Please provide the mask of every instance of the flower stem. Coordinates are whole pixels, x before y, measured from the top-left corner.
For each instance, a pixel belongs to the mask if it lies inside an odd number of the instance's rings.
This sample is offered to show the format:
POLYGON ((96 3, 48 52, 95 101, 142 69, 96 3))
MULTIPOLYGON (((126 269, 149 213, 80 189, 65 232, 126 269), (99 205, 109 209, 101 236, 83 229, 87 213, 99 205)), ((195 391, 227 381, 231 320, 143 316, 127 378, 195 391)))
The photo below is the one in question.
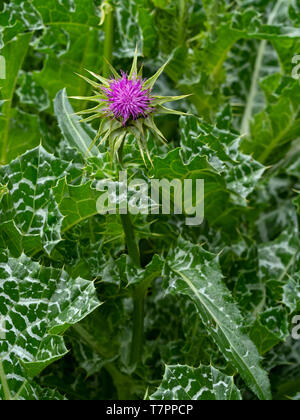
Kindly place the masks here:
POLYGON ((135 368, 136 366, 141 360, 142 353, 144 341, 144 307, 146 291, 145 287, 142 283, 141 285, 136 286, 133 292, 133 302, 134 306, 133 311, 133 332, 131 345, 130 352, 130 358, 129 363, 130 367, 135 368))
POLYGON ((136 266, 139 267, 141 266, 140 261, 140 254, 138 245, 135 236, 134 229, 132 224, 131 219, 129 214, 120 214, 120 216, 125 236, 127 251, 132 263, 136 266))
MULTIPOLYGON (((134 288, 132 296, 134 308, 133 313, 133 329, 130 353, 130 366, 135 367, 140 360, 142 351, 144 336, 144 301, 146 290, 144 285, 139 285, 134 288)), ((138 267, 141 267, 139 247, 135 237, 134 228, 131 221, 130 215, 126 214, 120 214, 121 222, 123 227, 128 254, 133 264, 138 267)), ((107 10, 104 23, 105 38, 104 45, 104 58, 110 62, 112 61, 113 37, 113 8, 107 10)), ((104 77, 108 77, 110 72, 107 62, 104 59, 103 72, 104 77)))
POLYGON ((108 6, 105 17, 104 24, 105 39, 104 42, 104 50, 103 54, 104 58, 103 65, 103 75, 104 77, 108 77, 110 73, 109 66, 107 62, 107 61, 111 63, 112 62, 113 40, 113 10, 108 1, 108 6))
MULTIPOLYGON (((129 365, 134 368, 140 361, 142 352, 144 337, 144 301, 147 288, 143 283, 138 285, 134 288, 132 296, 133 300, 133 329, 129 365)), ((135 237, 134 230, 129 214, 122 214, 120 216, 123 227, 127 247, 127 251, 132 263, 139 268, 141 265, 139 248, 135 237)))
POLYGON ((186 11, 186 0, 180 0, 179 5, 179 18, 178 37, 178 44, 180 45, 184 44, 185 25, 184 24, 185 17, 186 11))

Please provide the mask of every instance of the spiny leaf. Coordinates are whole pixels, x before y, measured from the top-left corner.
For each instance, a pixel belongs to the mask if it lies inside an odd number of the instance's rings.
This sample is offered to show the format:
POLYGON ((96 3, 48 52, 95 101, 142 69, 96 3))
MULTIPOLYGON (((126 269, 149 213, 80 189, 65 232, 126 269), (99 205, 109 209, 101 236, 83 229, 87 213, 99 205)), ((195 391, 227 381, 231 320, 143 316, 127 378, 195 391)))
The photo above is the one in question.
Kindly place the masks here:
POLYGON ((239 373, 249 387, 260 399, 265 400, 271 399, 270 385, 267 374, 260 366, 261 359, 256 348, 244 331, 244 321, 229 291, 224 285, 221 270, 215 255, 209 253, 200 247, 179 239, 175 251, 167 258, 166 273, 166 280, 165 287, 169 293, 179 293, 189 296, 194 302, 198 310, 201 319, 205 327, 225 357, 239 373))
POLYGON ((34 382, 32 385, 32 378, 38 374, 47 366, 67 353, 62 335, 69 326, 78 322, 100 305, 96 295, 93 283, 79 278, 73 279, 64 271, 48 267, 43 267, 23 255, 18 258, 12 258, 6 250, 0 250, 0 265, 1 277, 0 281, 1 313, 1 324, 4 329, 5 339, 0 338, 0 399, 36 399, 34 382))
POLYGON ((257 347, 261 355, 263 355, 269 351, 281 342, 284 342, 290 335, 288 318, 287 311, 282 307, 277 307, 275 308, 270 308, 263 312, 259 314, 251 329, 250 333, 250 337, 257 347))
POLYGON ((44 248, 49 253, 61 239, 60 232, 62 217, 59 211, 53 195, 51 189, 57 182, 59 178, 66 176, 72 179, 78 176, 78 170, 71 163, 62 161, 47 152, 41 146, 28 152, 0 169, 0 181, 7 186, 7 193, 2 200, 2 206, 0 214, 0 234, 4 239, 11 251, 17 256, 23 251, 30 255, 38 252, 44 248))
POLYGON ((225 375, 212 366, 202 366, 198 368, 195 368, 184 365, 175 365, 171 366, 167 365, 162 383, 156 392, 150 396, 149 400, 210 400, 214 401, 229 400, 242 400, 241 394, 237 387, 234 384, 233 378, 225 375))
MULTIPOLYGON (((232 200, 240 205, 246 206, 246 199, 252 192, 261 178, 266 169, 263 165, 253 159, 253 157, 242 153, 242 149, 241 145, 242 141, 241 137, 227 130, 221 129, 208 124, 195 117, 192 116, 180 119, 181 133, 181 142, 184 155, 187 162, 195 155, 207 156, 209 162, 224 179, 228 188, 232 193, 232 200)), ((224 115, 223 118, 231 119, 229 115, 224 115)))
POLYGON ((53 190, 60 212, 63 216, 62 227, 62 231, 65 232, 75 225, 88 218, 92 217, 98 213, 96 208, 97 200, 100 196, 102 194, 92 187, 92 182, 90 181, 84 184, 78 185, 72 185, 68 184, 67 180, 62 178, 53 190))

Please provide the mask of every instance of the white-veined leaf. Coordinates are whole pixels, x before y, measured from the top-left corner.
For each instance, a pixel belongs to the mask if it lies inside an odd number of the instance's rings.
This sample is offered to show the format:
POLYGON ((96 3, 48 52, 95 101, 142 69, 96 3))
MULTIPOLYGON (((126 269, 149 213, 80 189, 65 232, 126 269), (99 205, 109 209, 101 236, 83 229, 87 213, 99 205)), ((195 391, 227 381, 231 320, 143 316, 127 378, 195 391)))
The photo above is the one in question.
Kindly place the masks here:
POLYGON ((65 355, 67 352, 62 335, 69 326, 78 322, 100 305, 95 292, 94 283, 80 278, 72 279, 65 271, 49 267, 43 267, 38 263, 31 260, 23 254, 18 258, 11 257, 7 251, 3 250, 0 253, 0 306, 1 326, 0 349, 0 399, 35 399, 34 388, 31 384, 32 378, 38 374, 51 363, 65 355))
POLYGON ((156 392, 150 396, 150 400, 215 400, 219 401, 224 400, 243 400, 239 390, 235 385, 232 377, 225 375, 212 366, 202 366, 198 368, 182 365, 175 365, 173 366, 166 366, 163 380, 160 386, 156 392))
POLYGON ((244 333, 244 321, 229 291, 223 283, 223 276, 218 261, 217 256, 206 251, 202 248, 180 239, 174 252, 167 258, 166 271, 166 288, 169 293, 180 293, 188 296, 194 301, 202 321, 210 334, 227 360, 234 366, 251 390, 261 399, 266 400, 271 399, 270 384, 266 373, 260 366, 261 359, 255 346, 248 336, 244 333))

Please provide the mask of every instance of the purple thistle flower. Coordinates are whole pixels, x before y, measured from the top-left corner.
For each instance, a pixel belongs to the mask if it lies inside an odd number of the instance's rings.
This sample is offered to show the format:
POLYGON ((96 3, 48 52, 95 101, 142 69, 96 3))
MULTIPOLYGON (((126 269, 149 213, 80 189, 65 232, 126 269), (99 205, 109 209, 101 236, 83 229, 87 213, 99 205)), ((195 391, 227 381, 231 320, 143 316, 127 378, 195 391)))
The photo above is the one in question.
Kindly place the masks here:
POLYGON ((87 101, 96 102, 96 106, 90 109, 83 110, 77 113, 79 115, 91 115, 82 119, 81 122, 89 122, 99 118, 101 121, 98 131, 93 141, 90 146, 89 152, 99 140, 100 144, 109 140, 111 160, 115 154, 119 160, 122 153, 122 147, 126 140, 128 134, 133 135, 136 140, 145 164, 146 165, 144 152, 152 164, 150 153, 148 149, 146 135, 149 131, 162 142, 166 142, 164 135, 158 128, 154 121, 154 116, 159 114, 186 115, 186 113, 165 107, 164 103, 180 100, 185 98, 190 95, 172 96, 158 96, 152 95, 152 90, 157 80, 170 60, 168 60, 150 79, 142 80, 142 67, 138 73, 137 67, 138 49, 136 48, 131 69, 129 75, 123 72, 119 75, 117 71, 109 64, 110 69, 114 77, 109 79, 102 76, 91 71, 87 70, 98 81, 96 82, 84 76, 79 75, 97 90, 94 90, 95 95, 84 97, 80 96, 72 98, 87 101))
POLYGON ((106 100, 108 104, 106 111, 108 115, 112 115, 116 118, 123 120, 123 127, 126 123, 131 117, 134 120, 142 117, 145 118, 155 109, 151 105, 151 100, 153 100, 150 96, 151 90, 144 88, 142 79, 136 76, 131 79, 129 79, 126 73, 122 72, 122 79, 111 79, 109 88, 102 87, 102 90, 105 94, 107 98, 106 100))

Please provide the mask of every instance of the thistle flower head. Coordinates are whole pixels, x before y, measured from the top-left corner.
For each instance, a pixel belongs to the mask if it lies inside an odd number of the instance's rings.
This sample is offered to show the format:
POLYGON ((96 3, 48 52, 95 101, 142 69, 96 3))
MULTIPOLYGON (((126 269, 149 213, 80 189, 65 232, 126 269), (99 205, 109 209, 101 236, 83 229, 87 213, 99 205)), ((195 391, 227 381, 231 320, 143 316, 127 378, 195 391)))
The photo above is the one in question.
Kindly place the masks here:
POLYGON ((145 118, 155 109, 151 105, 151 101, 153 100, 150 95, 150 89, 144 88, 142 78, 135 76, 131 79, 129 79, 126 73, 122 72, 122 79, 111 79, 108 88, 102 86, 102 90, 107 98, 103 100, 107 102, 106 112, 108 116, 112 116, 123 121, 123 127, 129 119, 135 120, 139 118, 145 118))
POLYGON ((151 132, 159 139, 165 143, 166 139, 154 123, 154 116, 158 114, 166 114, 187 115, 186 113, 166 108, 163 104, 185 98, 190 95, 174 96, 169 97, 153 95, 152 90, 158 78, 161 74, 168 63, 167 61, 150 79, 142 79, 142 68, 138 73, 137 68, 137 63, 138 51, 136 49, 130 73, 128 74, 122 71, 120 75, 109 63, 110 70, 112 75, 110 79, 105 78, 95 73, 88 71, 98 82, 91 80, 84 76, 78 75, 94 87, 94 96, 86 97, 71 97, 74 99, 95 102, 96 106, 90 109, 81 111, 76 114, 83 115, 92 114, 80 121, 87 122, 97 119, 101 120, 97 134, 90 147, 91 150, 97 142, 102 143, 109 140, 111 158, 115 155, 119 156, 120 152, 128 134, 132 134, 135 138, 138 144, 143 159, 146 165, 144 154, 146 154, 150 162, 152 163, 145 136, 147 129, 151 132))

